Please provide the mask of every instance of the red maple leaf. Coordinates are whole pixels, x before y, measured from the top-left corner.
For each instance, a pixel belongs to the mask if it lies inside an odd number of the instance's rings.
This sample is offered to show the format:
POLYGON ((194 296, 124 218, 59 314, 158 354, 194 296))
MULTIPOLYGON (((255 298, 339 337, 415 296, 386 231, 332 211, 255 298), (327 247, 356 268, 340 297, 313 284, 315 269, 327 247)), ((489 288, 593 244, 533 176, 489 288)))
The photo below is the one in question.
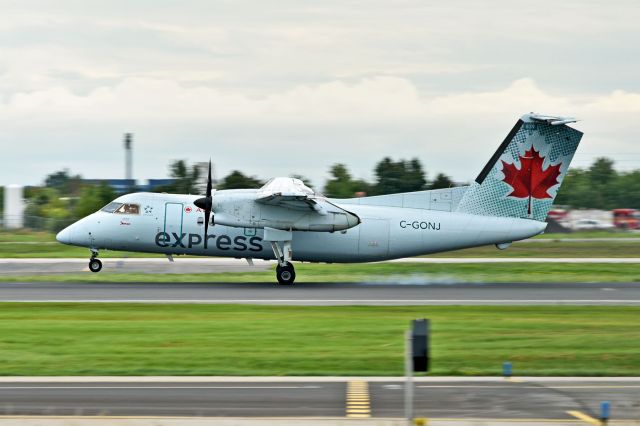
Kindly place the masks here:
POLYGON ((524 156, 519 157, 521 166, 518 170, 514 164, 509 164, 503 161, 503 172, 505 176, 503 181, 512 187, 512 191, 507 195, 512 197, 521 198, 525 198, 530 197, 538 199, 553 198, 547 191, 553 186, 559 183, 557 179, 559 178, 561 164, 553 165, 549 166, 546 170, 542 169, 544 159, 533 147, 525 152, 524 156))

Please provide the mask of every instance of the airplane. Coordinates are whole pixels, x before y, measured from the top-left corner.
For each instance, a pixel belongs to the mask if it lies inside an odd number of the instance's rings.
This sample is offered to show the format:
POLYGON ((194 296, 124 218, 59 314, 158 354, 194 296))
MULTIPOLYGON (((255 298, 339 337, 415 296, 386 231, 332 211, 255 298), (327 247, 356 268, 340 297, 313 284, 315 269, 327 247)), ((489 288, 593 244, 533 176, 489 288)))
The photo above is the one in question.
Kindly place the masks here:
POLYGON ((272 179, 259 189, 212 190, 210 161, 205 195, 195 195, 139 192, 120 196, 100 210, 76 222, 59 232, 56 238, 61 243, 90 248, 89 270, 98 272, 103 268, 98 256, 101 249, 165 254, 172 261, 174 255, 185 255, 245 258, 251 265, 253 259, 277 260, 276 277, 280 285, 294 284, 296 277, 293 261, 337 263, 381 261, 493 244, 499 249, 506 249, 513 242, 544 233, 547 216, 583 134, 568 125, 577 119, 529 113, 521 117, 472 183, 466 186, 346 199, 330 199, 309 188, 300 179, 281 177, 272 179))

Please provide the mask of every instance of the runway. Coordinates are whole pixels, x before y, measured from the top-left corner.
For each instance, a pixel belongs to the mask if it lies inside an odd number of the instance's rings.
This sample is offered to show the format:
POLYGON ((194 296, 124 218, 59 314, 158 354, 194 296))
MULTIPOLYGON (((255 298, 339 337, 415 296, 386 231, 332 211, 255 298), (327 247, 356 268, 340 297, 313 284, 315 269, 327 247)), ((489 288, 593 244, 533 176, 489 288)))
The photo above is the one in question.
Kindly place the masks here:
POLYGON ((95 302, 190 303, 224 304, 241 303, 270 305, 491 305, 640 305, 640 283, 589 283, 585 284, 567 283, 489 283, 471 284, 467 283, 435 284, 419 281, 400 284, 350 283, 303 283, 292 286, 279 286, 271 282, 263 283, 50 283, 43 282, 25 283, 0 283, 0 301, 39 302, 95 302))
MULTIPOLYGON (((253 378, 211 379, 176 378, 170 381, 128 378, 105 381, 69 380, 60 381, 16 380, 5 378, 0 384, 0 415, 91 416, 195 416, 232 417, 320 417, 399 418, 403 416, 404 385, 400 378, 329 378, 267 378, 257 381, 253 378), (355 383, 362 391, 358 399, 369 408, 354 410, 349 391, 355 383)), ((640 379, 609 379, 533 378, 511 381, 500 378, 433 378, 419 378, 415 383, 415 417, 468 419, 571 420, 578 413, 596 418, 600 401, 611 401, 612 418, 631 420, 640 418, 640 379)))

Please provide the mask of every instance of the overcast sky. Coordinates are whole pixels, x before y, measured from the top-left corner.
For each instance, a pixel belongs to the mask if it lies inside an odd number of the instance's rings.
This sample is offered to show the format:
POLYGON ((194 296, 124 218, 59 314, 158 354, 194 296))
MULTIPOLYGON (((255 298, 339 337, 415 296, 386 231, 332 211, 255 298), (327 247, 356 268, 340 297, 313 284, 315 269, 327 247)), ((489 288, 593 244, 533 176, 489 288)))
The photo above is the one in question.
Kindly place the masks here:
POLYGON ((640 4, 636 1, 428 1, 424 0, 308 1, 180 1, 147 0, 0 1, 0 184, 38 184, 47 174, 65 167, 87 178, 124 178, 122 133, 134 132, 134 176, 139 179, 166 177, 168 162, 179 157, 190 162, 213 160, 218 178, 235 169, 263 178, 294 173, 308 176, 321 189, 332 163, 344 162, 356 177, 371 178, 372 168, 383 156, 421 159, 430 177, 442 171, 463 182, 473 179, 521 114, 528 112, 576 116, 584 120, 575 126, 585 133, 574 164, 586 167, 597 155, 613 157, 620 169, 640 168, 640 4))

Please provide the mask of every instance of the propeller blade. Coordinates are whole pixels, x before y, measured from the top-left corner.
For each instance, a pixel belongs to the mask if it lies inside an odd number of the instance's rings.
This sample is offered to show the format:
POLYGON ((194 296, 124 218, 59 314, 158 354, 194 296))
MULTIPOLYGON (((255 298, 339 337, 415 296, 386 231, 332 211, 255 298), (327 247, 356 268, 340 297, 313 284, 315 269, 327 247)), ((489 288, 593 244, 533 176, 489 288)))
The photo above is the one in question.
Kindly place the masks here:
POLYGON ((206 191, 206 197, 211 197, 212 191, 212 185, 211 166, 211 159, 209 160, 208 171, 208 175, 206 191))
POLYGON ((204 238, 204 248, 207 249, 207 240, 208 228, 211 216, 212 210, 212 187, 211 164, 211 158, 209 161, 207 182, 206 191, 206 196, 195 201, 194 204, 198 207, 204 210, 205 215, 204 238))
POLYGON ((207 240, 208 240, 207 236, 208 234, 208 230, 210 215, 210 210, 205 210, 205 215, 204 234, 204 248, 207 249, 208 245, 207 240))

